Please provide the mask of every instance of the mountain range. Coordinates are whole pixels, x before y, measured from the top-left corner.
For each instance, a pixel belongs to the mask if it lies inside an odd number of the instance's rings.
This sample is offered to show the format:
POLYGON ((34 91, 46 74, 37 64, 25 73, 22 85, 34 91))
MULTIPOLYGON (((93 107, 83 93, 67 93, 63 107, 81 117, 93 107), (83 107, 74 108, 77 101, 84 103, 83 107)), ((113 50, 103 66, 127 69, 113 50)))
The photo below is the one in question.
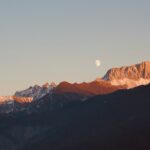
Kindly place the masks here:
POLYGON ((12 96, 1 96, 0 99, 0 112, 1 114, 5 113, 5 114, 13 112, 22 111, 26 111, 31 113, 33 110, 40 109, 40 105, 43 103, 43 99, 49 99, 51 103, 51 107, 50 107, 52 110, 58 107, 63 107, 69 100, 69 102, 73 100, 73 101, 77 99, 83 101, 93 96, 98 95, 108 94, 122 89, 127 89, 134 88, 141 85, 145 85, 149 83, 150 83, 150 61, 146 61, 139 64, 134 65, 130 66, 126 66, 118 68, 113 68, 108 71, 102 78, 97 78, 96 80, 86 83, 87 82, 79 83, 73 83, 73 84, 65 81, 60 83, 57 85, 54 83, 50 83, 52 84, 47 83, 41 86, 38 85, 32 86, 27 89, 22 91, 18 91, 12 96), (63 101, 62 99, 63 96, 63 101))
POLYGON ((22 91, 18 91, 12 96, 0 97, 0 150, 71 150, 117 150, 149 150, 150 148, 149 140, 150 134, 150 87, 150 62, 144 62, 140 64, 130 66, 110 69, 104 77, 95 80, 88 83, 85 82, 81 83, 74 83, 62 82, 57 85, 54 83, 47 83, 42 86, 36 85, 22 91))
MULTIPOLYGON (((150 134, 150 108, 150 85, 146 85, 130 89, 120 90, 110 94, 99 95, 89 98, 85 101, 81 101, 76 98, 76 101, 72 101, 60 109, 55 110, 47 109, 51 103, 48 96, 43 99, 44 104, 40 108, 46 111, 40 111, 32 113, 26 113, 22 112, 0 116, 0 149, 5 150, 51 150, 49 149, 56 150, 94 150, 135 150, 133 149, 142 150, 149 150, 150 148, 149 140, 150 134)), ((62 99, 66 97, 62 97, 61 101, 62 99)))

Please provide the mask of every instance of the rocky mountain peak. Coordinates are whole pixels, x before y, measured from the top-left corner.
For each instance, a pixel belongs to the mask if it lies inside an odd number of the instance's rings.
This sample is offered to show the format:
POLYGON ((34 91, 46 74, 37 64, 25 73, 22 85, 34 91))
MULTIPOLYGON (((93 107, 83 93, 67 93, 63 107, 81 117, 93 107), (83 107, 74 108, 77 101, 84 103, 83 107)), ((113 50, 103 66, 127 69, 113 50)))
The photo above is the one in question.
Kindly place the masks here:
POLYGON ((139 64, 137 64, 130 66, 126 66, 118 68, 113 68, 109 70, 103 78, 105 80, 109 81, 114 85, 121 85, 126 84, 130 88, 140 85, 144 85, 150 83, 150 61, 146 61, 139 64))

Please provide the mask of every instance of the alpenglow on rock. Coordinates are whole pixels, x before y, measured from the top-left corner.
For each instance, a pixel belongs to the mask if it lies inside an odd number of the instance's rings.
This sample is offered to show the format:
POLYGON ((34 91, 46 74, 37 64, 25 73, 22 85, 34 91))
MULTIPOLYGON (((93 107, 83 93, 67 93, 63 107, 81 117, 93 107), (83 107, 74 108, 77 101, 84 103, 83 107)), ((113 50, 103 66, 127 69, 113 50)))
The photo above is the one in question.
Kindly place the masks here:
POLYGON ((150 61, 146 61, 148 62, 142 62, 142 63, 130 66, 127 66, 119 68, 114 68, 109 70, 103 78, 104 80, 109 81, 110 81, 112 85, 127 85, 128 88, 132 88, 140 85, 145 85, 150 83, 150 61))

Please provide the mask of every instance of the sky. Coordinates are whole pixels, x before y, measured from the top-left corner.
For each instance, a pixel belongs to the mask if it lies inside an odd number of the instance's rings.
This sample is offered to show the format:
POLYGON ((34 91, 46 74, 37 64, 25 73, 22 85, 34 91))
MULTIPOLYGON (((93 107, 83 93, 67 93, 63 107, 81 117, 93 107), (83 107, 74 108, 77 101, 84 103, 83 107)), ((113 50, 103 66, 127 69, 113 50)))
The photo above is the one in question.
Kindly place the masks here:
POLYGON ((134 64, 150 60, 150 1, 148 0, 54 0, 0 0, 0 95, 12 95, 16 91, 28 88, 30 86, 36 84, 40 85, 46 82, 54 82, 58 83, 62 81, 76 82, 91 81, 98 77, 103 77, 107 70, 113 67, 117 67, 134 64), (101 60, 101 67, 95 67, 95 60, 101 60))

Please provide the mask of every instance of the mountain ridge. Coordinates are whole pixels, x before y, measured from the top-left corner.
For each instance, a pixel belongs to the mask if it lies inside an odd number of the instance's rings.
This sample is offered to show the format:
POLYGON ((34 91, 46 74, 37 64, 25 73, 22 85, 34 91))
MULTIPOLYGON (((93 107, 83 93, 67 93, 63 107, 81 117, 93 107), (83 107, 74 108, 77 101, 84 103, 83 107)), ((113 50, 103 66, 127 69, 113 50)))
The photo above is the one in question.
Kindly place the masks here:
POLYGON ((1 112, 9 112, 27 110, 29 109, 30 105, 36 105, 36 107, 40 107, 40 103, 42 103, 43 99, 48 99, 51 101, 52 105, 55 103, 56 99, 61 103, 64 105, 67 101, 74 100, 78 97, 78 99, 82 100, 97 95, 102 95, 112 93, 119 90, 123 89, 127 89, 134 88, 141 85, 145 85, 150 83, 150 61, 146 61, 135 65, 121 67, 119 68, 113 68, 109 70, 103 78, 99 78, 95 80, 90 82, 74 83, 70 83, 65 81, 61 82, 57 85, 56 84, 52 82, 51 84, 47 83, 41 86, 37 85, 29 87, 29 88, 21 91, 17 91, 13 96, 0 97, 0 103, 3 105, 0 105, 1 109, 1 112), (61 94, 63 98, 63 102, 60 101, 61 97, 61 94), (6 111, 7 107, 11 110, 6 111), (46 96, 48 98, 43 98, 46 96))
POLYGON ((104 80, 108 81, 113 85, 127 85, 129 89, 130 88, 131 88, 141 85, 145 85, 150 83, 150 61, 144 61, 144 62, 137 64, 129 66, 125 66, 116 68, 109 69, 108 71, 103 78, 104 80))

